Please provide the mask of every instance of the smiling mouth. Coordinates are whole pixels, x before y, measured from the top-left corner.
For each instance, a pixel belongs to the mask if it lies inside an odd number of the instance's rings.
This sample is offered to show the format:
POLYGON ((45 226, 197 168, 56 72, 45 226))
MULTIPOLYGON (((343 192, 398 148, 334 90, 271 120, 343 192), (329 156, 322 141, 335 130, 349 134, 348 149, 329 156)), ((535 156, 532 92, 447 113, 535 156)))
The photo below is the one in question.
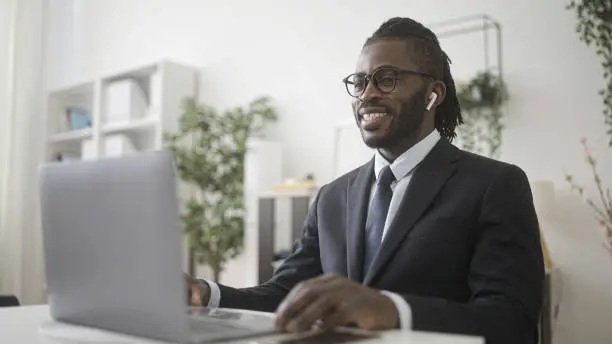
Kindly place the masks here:
POLYGON ((360 116, 360 125, 362 129, 367 130, 374 130, 376 129, 389 118, 392 117, 388 113, 384 112, 379 112, 375 113, 365 113, 360 116))

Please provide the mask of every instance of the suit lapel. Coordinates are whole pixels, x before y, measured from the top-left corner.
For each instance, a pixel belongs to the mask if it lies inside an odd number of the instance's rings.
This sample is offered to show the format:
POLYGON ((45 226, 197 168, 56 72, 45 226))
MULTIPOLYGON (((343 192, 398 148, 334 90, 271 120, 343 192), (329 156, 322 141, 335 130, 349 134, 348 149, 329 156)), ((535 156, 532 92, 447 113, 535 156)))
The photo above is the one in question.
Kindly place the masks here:
POLYGON ((380 247, 378 254, 374 258, 372 264, 364 279, 363 284, 370 284, 377 275, 392 257, 414 225, 425 212, 445 183, 455 171, 454 161, 458 158, 458 149, 442 138, 427 156, 415 171, 397 212, 380 247))
POLYGON ((349 185, 347 191, 347 206, 346 210, 347 222, 347 257, 348 277, 355 281, 361 281, 362 277, 362 273, 363 259, 365 222, 368 209, 369 200, 372 183, 374 176, 374 158, 360 168, 354 180, 349 185))

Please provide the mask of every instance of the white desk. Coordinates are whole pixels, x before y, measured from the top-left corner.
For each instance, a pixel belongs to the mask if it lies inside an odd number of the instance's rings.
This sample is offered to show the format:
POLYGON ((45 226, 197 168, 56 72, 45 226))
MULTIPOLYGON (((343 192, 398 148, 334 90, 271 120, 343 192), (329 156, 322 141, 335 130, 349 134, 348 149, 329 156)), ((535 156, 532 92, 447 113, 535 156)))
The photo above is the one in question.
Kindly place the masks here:
MULTIPOLYGON (((78 344, 83 343, 144 344, 159 344, 160 342, 126 336, 94 329, 84 328, 56 323, 51 320, 47 305, 27 306, 12 308, 0 308, 0 343, 39 344, 78 344), (64 332, 62 338, 57 338, 53 333, 64 332)), ((372 343, 387 344, 405 343, 414 344, 485 344, 482 339, 473 337, 405 331, 389 331, 383 333, 382 338, 366 341, 359 341, 360 344, 372 343)), ((279 336, 253 340, 245 340, 226 344, 257 344, 274 343, 279 336)))

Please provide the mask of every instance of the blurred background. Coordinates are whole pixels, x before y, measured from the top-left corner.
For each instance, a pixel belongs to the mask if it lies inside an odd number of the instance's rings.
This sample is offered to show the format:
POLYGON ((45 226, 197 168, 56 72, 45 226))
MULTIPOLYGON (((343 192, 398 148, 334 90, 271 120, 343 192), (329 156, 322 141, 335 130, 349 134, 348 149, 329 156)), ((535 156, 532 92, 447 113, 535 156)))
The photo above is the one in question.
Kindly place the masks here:
MULTIPOLYGON (((606 120, 604 99, 609 91, 610 66, 601 65, 610 57, 609 12, 578 15, 577 7, 567 8, 571 1, 545 0, 366 1, 362 0, 257 1, 235 0, 0 0, 0 294, 16 294, 24 304, 46 303, 36 172, 40 162, 98 159, 173 146, 165 134, 179 132, 180 117, 206 118, 221 128, 239 128, 238 120, 223 122, 222 117, 268 118, 257 137, 247 139, 239 162, 227 159, 228 166, 238 166, 226 183, 239 185, 243 196, 236 196, 236 208, 244 211, 242 226, 220 225, 211 230, 209 222, 198 228, 186 228, 184 269, 235 286, 253 285, 266 277, 271 266, 290 248, 315 189, 368 160, 372 153, 363 145, 352 120, 351 100, 340 80, 353 71, 363 43, 387 18, 405 15, 423 23, 439 35, 441 45, 452 61, 451 70, 460 89, 468 123, 456 143, 463 148, 518 165, 526 172, 532 184, 549 264, 545 323, 555 343, 610 343, 612 311, 612 205, 608 188, 612 186, 611 123, 606 120), (216 248, 222 264, 216 266, 201 251, 212 250, 200 233, 211 231, 226 243, 216 248), (587 45, 577 27, 581 23, 595 32, 593 41, 587 45), (194 100, 192 106, 182 106, 187 98, 194 100), (598 56, 597 41, 605 48, 598 56), (584 189, 571 188, 574 182, 584 189)), ((189 176, 203 172, 184 169, 180 199, 200 200, 210 193, 227 195, 223 188, 212 190, 190 183, 189 176)), ((577 1, 591 8, 602 1, 577 1)))

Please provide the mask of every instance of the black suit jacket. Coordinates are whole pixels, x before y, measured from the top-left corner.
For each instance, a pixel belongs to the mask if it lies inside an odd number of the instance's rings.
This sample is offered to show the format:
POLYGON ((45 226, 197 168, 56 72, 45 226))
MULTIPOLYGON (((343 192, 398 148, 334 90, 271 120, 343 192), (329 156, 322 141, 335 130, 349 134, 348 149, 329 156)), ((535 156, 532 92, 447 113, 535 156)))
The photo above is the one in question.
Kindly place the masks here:
POLYGON ((418 330, 483 335, 489 343, 536 343, 538 318, 542 300, 544 267, 539 235, 539 227, 527 177, 522 170, 515 166, 461 151, 442 138, 416 170, 397 214, 368 273, 362 276, 365 217, 373 179, 373 160, 322 187, 312 205, 306 221, 303 236, 296 242, 292 253, 265 284, 251 288, 235 289, 221 285, 221 307, 273 311, 296 283, 324 273, 340 274, 371 287, 401 294, 412 308, 413 329, 418 330))

